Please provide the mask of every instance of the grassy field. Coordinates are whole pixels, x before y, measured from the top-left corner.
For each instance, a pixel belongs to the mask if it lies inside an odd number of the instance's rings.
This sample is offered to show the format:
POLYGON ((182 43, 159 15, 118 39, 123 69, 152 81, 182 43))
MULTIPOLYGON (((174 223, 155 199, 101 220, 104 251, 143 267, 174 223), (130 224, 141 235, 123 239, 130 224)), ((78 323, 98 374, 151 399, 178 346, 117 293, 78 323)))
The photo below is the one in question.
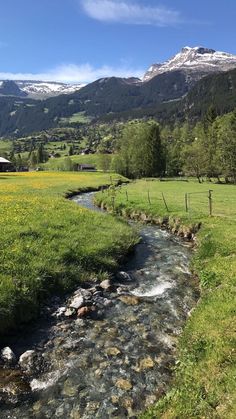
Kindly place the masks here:
POLYGON ((110 182, 110 176, 105 174, 89 173, 91 174, 43 172, 19 173, 0 174, 0 322, 0 333, 7 332, 10 328, 36 317, 41 303, 46 297, 55 292, 64 292, 85 279, 94 278, 102 278, 117 267, 118 262, 122 255, 127 252, 137 239, 131 228, 125 223, 104 215, 87 210, 64 198, 64 194, 71 191, 77 191, 89 188, 96 188, 110 182))
MULTIPOLYGON (((88 164, 94 165, 99 171, 101 168, 101 154, 90 154, 88 155, 78 155, 70 156, 70 160, 71 159, 73 163, 88 164)), ((59 158, 51 159, 46 163, 40 165, 43 169, 48 170, 62 170, 64 166, 64 161, 65 157, 61 157, 59 158)), ((107 154, 106 157, 110 162, 112 158, 112 155, 107 154)))
POLYGON ((173 385, 168 394, 141 416, 142 419, 167 418, 185 419, 194 418, 217 418, 232 419, 236 417, 236 336, 235 332, 236 316, 235 302, 236 268, 236 187, 231 185, 215 185, 211 183, 183 182, 177 181, 173 182, 147 181, 142 180, 128 185, 115 192, 105 193, 99 193, 97 197, 98 202, 104 201, 108 207, 112 208, 112 198, 117 212, 127 216, 144 213, 157 220, 159 216, 169 219, 169 223, 173 229, 183 228, 202 222, 202 227, 197 236, 197 248, 192 261, 192 268, 197 274, 200 282, 201 298, 199 303, 189 319, 179 341, 178 352, 178 360, 176 364, 173 385), (212 189, 213 205, 213 217, 209 216, 208 190, 212 189), (190 193, 190 210, 187 214, 185 208, 185 193, 190 193), (169 213, 164 203, 162 192, 166 201, 169 213))
POLYGON ((60 121, 61 124, 67 124, 78 123, 85 124, 91 122, 92 118, 86 115, 85 116, 85 112, 79 112, 74 114, 70 117, 66 118, 61 118, 60 121))

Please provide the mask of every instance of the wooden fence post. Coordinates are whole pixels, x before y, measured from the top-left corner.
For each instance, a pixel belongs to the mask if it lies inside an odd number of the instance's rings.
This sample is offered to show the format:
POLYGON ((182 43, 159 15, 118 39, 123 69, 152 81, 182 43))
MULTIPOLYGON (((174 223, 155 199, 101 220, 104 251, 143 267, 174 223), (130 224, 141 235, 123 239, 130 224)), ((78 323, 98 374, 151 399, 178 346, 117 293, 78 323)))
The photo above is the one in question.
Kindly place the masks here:
POLYGON ((213 190, 209 190, 208 198, 209 200, 209 213, 211 217, 212 215, 212 194, 213 190))
POLYGON ((150 193, 148 189, 148 191, 148 201, 151 206, 150 193))
POLYGON ((112 203, 113 213, 115 209, 115 198, 116 197, 112 196, 112 203))
POLYGON ((128 191, 126 189, 126 200, 129 201, 128 195, 128 191))
POLYGON ((185 207, 187 213, 188 211, 188 195, 189 194, 185 193, 185 207))
POLYGON ((162 196, 165 206, 165 207, 167 211, 168 213, 169 211, 166 200, 165 199, 163 192, 162 191, 162 196))

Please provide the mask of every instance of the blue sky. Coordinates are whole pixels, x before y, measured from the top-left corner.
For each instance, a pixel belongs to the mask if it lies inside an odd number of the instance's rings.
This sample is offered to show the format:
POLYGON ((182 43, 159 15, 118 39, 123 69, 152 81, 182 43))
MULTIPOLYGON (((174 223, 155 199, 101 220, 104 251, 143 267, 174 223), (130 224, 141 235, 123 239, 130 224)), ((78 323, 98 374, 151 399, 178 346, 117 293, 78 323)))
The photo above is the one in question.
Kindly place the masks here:
POLYGON ((115 75, 120 76, 140 76, 152 63, 161 62, 169 58, 179 51, 184 46, 204 46, 236 54, 235 33, 236 1, 204 0, 132 0, 1 0, 0 17, 0 79, 35 79, 56 80, 76 82, 90 82, 100 77, 115 75))

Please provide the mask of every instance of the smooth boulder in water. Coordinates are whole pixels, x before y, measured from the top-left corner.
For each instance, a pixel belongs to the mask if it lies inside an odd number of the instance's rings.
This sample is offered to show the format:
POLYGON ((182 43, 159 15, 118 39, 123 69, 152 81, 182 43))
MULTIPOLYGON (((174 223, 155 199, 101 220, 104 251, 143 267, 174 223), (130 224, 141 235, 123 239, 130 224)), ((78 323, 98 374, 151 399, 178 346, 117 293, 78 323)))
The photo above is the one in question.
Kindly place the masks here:
POLYGON ((16 357, 14 353, 10 347, 6 347, 1 350, 1 358, 3 362, 9 365, 11 365, 15 363, 16 361, 16 357))

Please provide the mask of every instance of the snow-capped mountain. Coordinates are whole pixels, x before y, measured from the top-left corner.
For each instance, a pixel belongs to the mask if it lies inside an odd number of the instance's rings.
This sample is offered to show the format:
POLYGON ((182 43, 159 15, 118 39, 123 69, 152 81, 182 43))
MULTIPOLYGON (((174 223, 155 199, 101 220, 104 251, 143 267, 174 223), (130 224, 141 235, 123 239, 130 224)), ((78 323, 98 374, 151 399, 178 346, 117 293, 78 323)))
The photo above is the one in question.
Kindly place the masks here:
POLYGON ((81 89, 85 85, 79 84, 69 84, 57 82, 45 81, 34 81, 26 80, 22 81, 15 80, 17 81, 9 81, 3 80, 5 81, 0 81, 0 92, 4 90, 4 94, 14 95, 14 90, 18 93, 17 96, 27 97, 35 99, 43 99, 49 97, 56 96, 62 94, 70 94, 81 89), (11 91, 8 89, 11 84, 11 91), (16 87, 13 90, 13 84, 16 87))
POLYGON ((236 68, 236 56, 228 53, 217 51, 210 49, 202 47, 184 47, 181 51, 169 60, 161 64, 153 64, 144 75, 143 80, 145 82, 160 74, 166 73, 172 71, 180 70, 186 73, 195 81, 199 79, 208 74, 215 72, 227 71, 236 68))

